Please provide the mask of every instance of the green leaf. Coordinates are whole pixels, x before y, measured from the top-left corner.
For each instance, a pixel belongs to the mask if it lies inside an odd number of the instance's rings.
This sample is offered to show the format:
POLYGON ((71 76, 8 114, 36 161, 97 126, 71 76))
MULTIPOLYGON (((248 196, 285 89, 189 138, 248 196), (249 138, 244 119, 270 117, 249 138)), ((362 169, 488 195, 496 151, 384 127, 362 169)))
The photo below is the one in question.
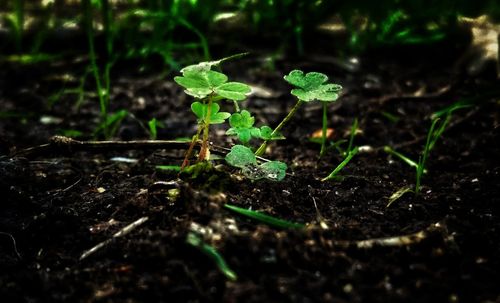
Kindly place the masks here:
POLYGON ((191 109, 195 115, 196 115, 199 120, 203 121, 205 118, 207 110, 207 105, 204 104, 200 102, 193 102, 191 105, 191 109))
POLYGON ((226 135, 233 135, 238 136, 238 138, 243 144, 247 144, 251 139, 253 137, 260 138, 260 131, 257 127, 253 127, 255 120, 247 110, 242 110, 241 113, 235 113, 230 116, 229 121, 231 128, 227 130, 226 135))
POLYGON ((286 138, 280 133, 279 133, 272 135, 273 129, 268 126, 262 126, 260 129, 260 138, 267 141, 276 140, 281 140, 286 138))
POLYGON ((325 178, 321 179, 322 182, 329 180, 334 180, 339 178, 337 175, 351 160, 357 153, 359 149, 360 148, 356 147, 354 149, 349 152, 344 160, 325 178))
POLYGON ((255 119, 255 118, 251 116, 250 112, 246 110, 242 110, 241 113, 236 113, 232 114, 229 120, 230 126, 234 128, 250 128, 254 125, 255 119))
POLYGON ((226 162, 232 166, 240 168, 243 168, 249 165, 257 165, 256 157, 250 148, 246 147, 242 145, 236 145, 231 148, 231 152, 228 153, 225 158, 226 162))
POLYGON ((259 138, 260 136, 260 131, 258 128, 252 127, 250 128, 231 128, 226 131, 226 135, 238 136, 238 138, 243 144, 247 144, 251 139, 252 137, 259 138))
POLYGON ((259 167, 263 172, 265 174, 265 178, 275 181, 281 181, 285 178, 286 174, 287 165, 285 163, 278 161, 269 161, 271 162, 266 162, 260 165, 259 167))
POLYGON ((238 101, 241 101, 245 99, 247 94, 250 93, 251 89, 248 85, 242 83, 236 82, 230 82, 222 84, 215 88, 215 93, 227 99, 238 101))
POLYGON ((281 228, 296 228, 301 229, 306 227, 302 224, 291 222, 281 219, 259 212, 250 210, 232 205, 228 204, 225 204, 224 207, 230 210, 242 215, 256 220, 264 223, 270 225, 281 228))
POLYGON ((266 162, 260 165, 257 164, 256 156, 254 154, 251 149, 242 145, 236 145, 232 147, 231 152, 227 154, 225 158, 226 162, 232 166, 240 168, 243 174, 248 178, 252 180, 267 179, 273 181, 279 181, 283 180, 286 174, 287 165, 283 162, 275 161, 266 162))
MULTIPOLYGON (((211 113, 210 124, 221 124, 225 122, 231 115, 230 113, 226 112, 219 112, 215 113, 211 113)), ((215 103, 211 105, 218 105, 215 103)))
POLYGON ((154 167, 158 170, 169 171, 180 172, 180 166, 178 165, 158 165, 154 167))
POLYGON ((307 102, 317 100, 328 102, 334 101, 338 99, 338 94, 342 88, 339 84, 323 84, 329 79, 326 75, 316 72, 312 72, 305 74, 299 70, 294 70, 284 77, 284 79, 291 84, 297 87, 291 91, 291 94, 303 101, 307 102))
POLYGON ((156 118, 154 118, 149 121, 148 120, 148 124, 150 132, 150 136, 152 140, 156 140, 157 136, 157 126, 158 122, 157 122, 156 118))
POLYGON ((174 81, 185 88, 185 93, 200 99, 204 98, 215 91, 216 87, 220 86, 228 80, 227 76, 221 73, 214 71, 209 70, 205 71, 197 72, 192 71, 184 72, 182 76, 174 77, 174 81))
POLYGON ((209 95, 213 91, 209 87, 207 82, 203 78, 199 77, 186 77, 178 76, 174 77, 174 81, 185 88, 185 93, 194 97, 202 99, 209 95))
POLYGON ((273 181, 282 181, 286 175, 287 164, 279 161, 271 161, 258 165, 247 165, 242 168, 242 173, 248 178, 252 180, 267 179, 273 181))
POLYGON ((207 81, 210 87, 216 89, 214 88, 219 87, 222 85, 227 82, 228 78, 225 74, 214 71, 207 71, 206 73, 207 81))
POLYGON ((244 52, 246 53, 241 53, 226 57, 223 58, 219 60, 201 62, 197 64, 188 66, 181 69, 181 73, 183 73, 183 74, 192 72, 196 73, 203 72, 211 70, 213 66, 217 66, 221 63, 225 61, 242 57, 247 55, 250 53, 244 52))
MULTIPOLYGON (((219 112, 220 106, 216 103, 212 103, 210 109, 210 124, 220 124, 222 123, 231 116, 228 112, 219 112)), ((194 102, 190 105, 193 112, 197 117, 199 122, 204 122, 206 119, 208 109, 208 105, 200 102, 194 102)))

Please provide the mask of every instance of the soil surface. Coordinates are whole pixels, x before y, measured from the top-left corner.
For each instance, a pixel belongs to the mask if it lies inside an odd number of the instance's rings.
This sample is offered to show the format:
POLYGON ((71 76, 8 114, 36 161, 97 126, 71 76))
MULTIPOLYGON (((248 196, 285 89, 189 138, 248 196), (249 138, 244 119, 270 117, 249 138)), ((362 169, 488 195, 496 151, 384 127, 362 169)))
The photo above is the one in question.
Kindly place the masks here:
MULTIPOLYGON (((255 113, 257 124, 275 126, 295 102, 281 76, 293 69, 322 72, 345 88, 340 99, 329 107, 329 126, 334 130, 333 141, 347 139, 355 117, 360 121, 354 144, 362 149, 342 171, 342 180, 320 182, 344 158, 333 148, 319 159, 319 145, 309 141, 311 134, 321 128, 321 103, 306 104, 283 130, 286 140, 273 143, 264 157, 289 164, 284 182, 248 181, 221 161, 214 160, 215 168, 196 177, 158 170, 156 165, 180 165, 184 150, 120 150, 65 152, 57 151, 35 157, 13 155, 24 148, 46 143, 55 135, 77 130, 83 133, 79 140, 90 139, 99 119, 99 107, 90 76, 80 103, 78 94, 63 94, 61 88, 76 88, 87 63, 69 56, 31 66, 4 62, 0 71, 0 191, 0 294, 3 302, 500 302, 500 258, 500 187, 500 105, 498 101, 498 81, 488 73, 469 77, 459 63, 466 49, 448 44, 377 50, 360 56, 355 61, 317 51, 308 58, 282 57, 270 62, 264 50, 222 66, 230 78, 260 88, 240 106, 255 113), (420 196, 408 192, 387 208, 388 198, 402 187, 415 185, 415 169, 382 150, 387 144, 416 161, 421 153, 432 114, 460 100, 472 102, 470 107, 454 111, 450 125, 431 152, 420 196), (227 203, 307 225, 304 229, 280 229, 241 216, 223 207, 227 203), (206 243, 216 248, 237 275, 237 280, 228 279, 209 256, 185 241, 189 233, 195 233, 206 243), (105 240, 104 246, 82 259, 82 253, 105 240), (138 224, 118 238, 112 236, 134 222, 138 224), (133 163, 117 161, 116 157, 132 159, 133 163)), ((140 73, 137 62, 124 62, 112 68, 112 112, 124 108, 131 113, 122 123, 115 140, 148 140, 148 133, 141 125, 154 117, 163 123, 158 139, 189 137, 195 132, 196 121, 189 109, 190 100, 172 80, 175 73, 166 75, 150 69, 140 73)), ((221 127, 213 127, 210 139, 218 146, 230 147, 234 144, 221 127)))

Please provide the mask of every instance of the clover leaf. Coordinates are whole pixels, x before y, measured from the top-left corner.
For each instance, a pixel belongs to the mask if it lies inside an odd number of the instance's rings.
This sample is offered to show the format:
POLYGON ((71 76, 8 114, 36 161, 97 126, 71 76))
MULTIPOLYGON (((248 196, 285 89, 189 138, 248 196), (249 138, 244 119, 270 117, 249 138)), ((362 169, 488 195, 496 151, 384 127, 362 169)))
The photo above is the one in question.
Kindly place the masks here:
POLYGON ((232 166, 240 168, 243 168, 250 165, 257 165, 256 157, 250 148, 246 147, 242 145, 236 145, 231 148, 231 152, 228 153, 225 158, 226 162, 232 166))
POLYGON ((295 96, 299 99, 306 102, 317 100, 328 102, 337 100, 339 91, 343 88, 339 85, 335 84, 323 84, 329 79, 326 75, 316 72, 310 72, 304 75, 304 72, 298 70, 294 70, 284 77, 284 79, 291 84, 297 87, 291 91, 291 94, 295 96))
POLYGON ((215 88, 224 83, 228 80, 227 76, 221 73, 214 71, 209 70, 201 72, 191 71, 187 71, 183 73, 183 76, 178 76, 174 78, 174 81, 185 88, 186 88, 185 93, 194 97, 199 98, 204 98, 213 92, 215 88))
POLYGON ((228 153, 225 158, 226 162, 232 166, 240 168, 242 173, 249 179, 254 180, 263 179, 263 178, 274 181, 282 181, 286 175, 287 164, 279 161, 271 161, 258 165, 257 162, 256 157, 250 148, 240 145, 236 145, 231 148, 231 152, 228 153))
POLYGON ((277 140, 281 140, 286 138, 280 133, 279 132, 273 135, 273 129, 268 126, 262 126, 260 129, 260 138, 267 141, 277 140))
POLYGON ((241 113, 233 113, 229 119, 229 123, 231 128, 227 130, 226 135, 231 135, 238 136, 238 138, 243 144, 247 144, 251 139, 252 137, 256 137, 256 138, 260 137, 260 131, 257 127, 253 127, 255 120, 247 110, 242 110, 241 113))
POLYGON ((266 162, 260 165, 259 167, 262 172, 263 172, 264 176, 262 177, 272 180, 276 181, 280 181, 284 179, 286 175, 286 172, 287 166, 285 163, 278 161, 269 161, 271 162, 266 162))
POLYGON ((236 82, 230 82, 223 84, 215 88, 214 91, 218 95, 230 100, 241 101, 245 99, 247 94, 251 92, 251 88, 247 85, 242 83, 236 82))
POLYGON ((255 119, 255 118, 251 116, 250 112, 246 110, 243 110, 239 113, 235 113, 230 116, 229 121, 231 127, 240 128, 250 128, 254 125, 255 119))
MULTIPOLYGON (((219 112, 220 106, 216 103, 211 103, 210 108, 210 115, 209 124, 222 124, 227 119, 231 116, 228 112, 219 112)), ((203 122, 207 120, 208 104, 204 104, 200 102, 194 102, 190 105, 193 112, 197 117, 199 122, 203 122)))
POLYGON ((226 75, 222 73, 210 70, 203 69, 202 67, 196 68, 186 68, 182 70, 183 76, 178 76, 174 78, 174 81, 185 88, 185 93, 194 97, 202 99, 213 93, 227 99, 239 101, 244 100, 246 96, 251 90, 250 86, 237 82, 227 82, 228 79, 226 75))

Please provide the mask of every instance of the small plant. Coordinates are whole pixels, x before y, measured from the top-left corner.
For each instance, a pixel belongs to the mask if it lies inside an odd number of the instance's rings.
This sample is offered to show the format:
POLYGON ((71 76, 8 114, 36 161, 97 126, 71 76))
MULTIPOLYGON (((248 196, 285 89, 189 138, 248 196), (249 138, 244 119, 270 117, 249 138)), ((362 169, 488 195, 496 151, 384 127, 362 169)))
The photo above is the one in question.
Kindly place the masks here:
POLYGON ((249 146, 251 138, 255 138, 270 141, 284 138, 280 133, 267 126, 255 127, 255 119, 248 110, 239 110, 238 102, 244 100, 251 89, 248 85, 237 82, 228 82, 227 76, 221 72, 213 71, 212 67, 218 65, 222 62, 241 55, 241 54, 222 59, 217 61, 205 62, 189 66, 180 71, 184 75, 173 78, 177 83, 185 88, 185 93, 196 98, 196 101, 191 104, 191 109, 198 119, 198 132, 193 136, 181 167, 181 171, 188 165, 195 145, 202 134, 201 146, 197 161, 208 160, 209 125, 214 124, 221 124, 229 120, 230 128, 226 131, 227 135, 236 137, 242 144, 233 146, 230 152, 224 158, 229 165, 239 168, 246 177, 252 180, 267 179, 280 182, 286 176, 287 164, 277 161, 265 161, 261 164, 257 164, 257 157, 249 146), (235 103, 236 112, 232 114, 220 111, 219 101, 224 99, 231 100, 235 103))
POLYGON ((228 57, 217 61, 204 62, 186 67, 181 70, 182 76, 175 77, 174 81, 185 88, 185 93, 196 98, 196 101, 191 104, 191 109, 198 119, 198 128, 197 133, 193 136, 191 145, 188 149, 181 167, 183 168, 188 165, 194 146, 198 140, 200 135, 202 135, 202 145, 198 157, 198 161, 203 161, 207 159, 209 151, 208 145, 210 125, 224 123, 232 114, 220 111, 219 101, 224 99, 236 101, 242 101, 251 90, 249 86, 245 84, 237 82, 228 82, 228 77, 224 74, 213 70, 211 68, 232 57, 228 57))
MULTIPOLYGON (((291 119, 299 108, 303 103, 318 100, 323 102, 323 121, 322 144, 322 150, 325 150, 326 135, 327 123, 326 110, 327 103, 337 100, 342 87, 337 84, 324 84, 329 79, 326 75, 316 72, 310 72, 306 74, 299 70, 294 70, 284 77, 284 79, 291 84, 297 87, 291 91, 291 94, 297 97, 298 101, 287 115, 271 133, 270 136, 272 138, 278 134, 286 123, 291 119)), ((264 154, 269 140, 264 139, 264 141, 255 153, 258 157, 264 154)))
POLYGON ((449 123, 453 112, 460 109, 471 107, 472 103, 466 100, 461 100, 443 109, 436 112, 432 115, 432 122, 426 138, 426 143, 417 163, 416 162, 404 155, 396 151, 389 146, 384 146, 384 151, 399 158, 410 166, 416 168, 416 179, 414 191, 415 195, 419 195, 421 187, 421 180, 423 175, 427 172, 426 165, 430 152, 433 148, 439 138, 441 137, 449 123), (443 116, 444 120, 440 121, 443 116))
POLYGON ((421 183, 421 179, 423 175, 425 170, 425 166, 430 152, 433 148, 438 139, 440 138, 444 131, 451 117, 451 114, 448 114, 445 119, 445 120, 438 124, 440 122, 441 118, 435 118, 432 122, 431 126, 427 135, 426 144, 417 164, 416 172, 415 195, 419 195, 420 191, 421 183))
POLYGON ((152 119, 148 121, 148 131, 150 135, 150 139, 152 140, 156 140, 157 138, 158 128, 164 127, 162 126, 164 125, 155 118, 152 118, 152 119))

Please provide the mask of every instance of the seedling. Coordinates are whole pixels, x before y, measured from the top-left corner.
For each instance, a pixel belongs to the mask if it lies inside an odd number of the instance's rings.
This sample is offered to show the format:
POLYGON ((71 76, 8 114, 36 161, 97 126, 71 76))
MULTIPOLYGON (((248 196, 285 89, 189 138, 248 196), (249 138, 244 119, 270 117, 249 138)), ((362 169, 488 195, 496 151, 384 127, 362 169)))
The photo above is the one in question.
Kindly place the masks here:
MULTIPOLYGON (((416 180, 414 192, 416 196, 420 194, 421 181, 423 174, 427 173, 427 169, 425 168, 430 152, 434 146, 437 141, 444 131, 451 117, 451 113, 450 111, 443 122, 438 126, 438 124, 441 119, 436 117, 432 122, 431 126, 427 135, 426 143, 423 151, 421 156, 419 156, 419 161, 417 162, 414 161, 402 154, 387 146, 384 147, 384 151, 401 159, 403 162, 416 169, 416 180)), ((388 206, 392 203, 391 201, 388 206)), ((405 193, 409 191, 405 191, 405 193)))
POLYGON ((466 108, 471 106, 471 104, 465 101, 459 101, 444 109, 437 112, 433 114, 433 120, 431 126, 427 135, 426 143, 422 154, 419 158, 416 168, 416 172, 415 195, 419 195, 420 191, 421 184, 421 180, 423 175, 426 171, 425 166, 430 152, 433 148, 439 138, 441 137, 450 121, 452 113, 457 109, 466 108), (446 116, 443 121, 439 124, 442 116, 446 116))
POLYGON ((148 120, 148 124, 150 136, 151 141, 152 140, 156 140, 157 138, 157 128, 161 126, 159 122, 158 122, 156 118, 152 118, 149 122, 148 120))
POLYGON ((452 113, 456 110, 470 107, 472 105, 470 101, 459 101, 443 109, 436 112, 432 115, 432 123, 426 138, 426 143, 418 162, 416 162, 387 146, 384 147, 384 151, 397 157, 410 166, 416 169, 415 195, 419 195, 421 187, 421 181, 423 174, 427 173, 427 169, 425 168, 430 152, 433 148, 439 138, 441 137, 450 121, 452 113), (440 124, 441 118, 445 117, 443 121, 440 124))
POLYGON ((291 222, 268 215, 255 211, 243 208, 228 204, 225 204, 224 207, 239 214, 253 219, 269 225, 281 228, 303 229, 305 225, 298 223, 291 222))
MULTIPOLYGON (((337 100, 342 87, 337 84, 323 84, 329 79, 326 75, 316 72, 310 72, 306 74, 299 70, 294 70, 284 77, 285 80, 296 87, 290 93, 298 98, 297 102, 288 114, 270 134, 271 138, 279 133, 286 123, 291 119, 302 104, 310 101, 317 100, 324 102, 323 127, 322 150, 324 150, 324 145, 326 141, 326 133, 327 123, 325 114, 327 102, 331 102, 337 100)), ((269 140, 265 140, 257 150, 255 153, 258 157, 264 154, 269 140)))
POLYGON ((437 118, 433 120, 427 136, 426 143, 422 154, 419 159, 416 169, 415 195, 419 195, 420 191, 422 174, 424 174, 425 166, 430 152, 439 138, 440 138, 450 120, 451 116, 451 111, 446 117, 444 121, 443 121, 438 126, 438 124, 441 119, 437 118))
POLYGON ((249 86, 245 84, 237 82, 228 82, 228 77, 223 73, 211 70, 213 66, 216 66, 229 58, 225 58, 217 61, 204 62, 186 67, 181 70, 182 76, 175 77, 174 81, 185 88, 185 93, 196 98, 196 101, 191 104, 191 109, 198 119, 198 128, 197 133, 193 136, 191 144, 186 154, 182 165, 182 169, 188 165, 195 144, 198 140, 200 135, 202 135, 202 145, 198 157, 198 161, 203 161, 207 159, 209 151, 208 147, 209 133, 209 126, 213 124, 220 124, 230 117, 230 113, 224 112, 220 112, 220 106, 217 102, 223 99, 238 101, 242 101, 251 90, 249 86))

